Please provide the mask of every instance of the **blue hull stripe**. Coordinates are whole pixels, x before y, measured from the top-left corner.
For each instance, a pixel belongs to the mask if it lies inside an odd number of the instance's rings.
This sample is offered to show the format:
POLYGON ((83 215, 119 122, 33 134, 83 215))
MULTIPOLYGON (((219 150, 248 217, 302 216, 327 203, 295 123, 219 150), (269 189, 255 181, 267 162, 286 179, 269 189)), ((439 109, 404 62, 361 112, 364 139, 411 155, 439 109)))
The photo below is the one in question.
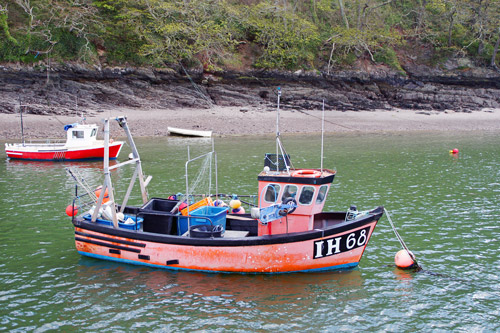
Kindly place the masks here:
POLYGON ((284 274, 302 272, 312 272, 331 271, 348 270, 358 266, 358 263, 353 263, 321 268, 315 269, 304 270, 284 272, 233 272, 210 270, 200 270, 183 268, 174 266, 160 265, 152 264, 143 262, 100 255, 95 254, 86 252, 78 251, 79 254, 85 256, 102 260, 106 260, 111 261, 128 264, 146 266, 154 268, 182 271, 195 271, 209 273, 216 273, 257 274, 284 274))

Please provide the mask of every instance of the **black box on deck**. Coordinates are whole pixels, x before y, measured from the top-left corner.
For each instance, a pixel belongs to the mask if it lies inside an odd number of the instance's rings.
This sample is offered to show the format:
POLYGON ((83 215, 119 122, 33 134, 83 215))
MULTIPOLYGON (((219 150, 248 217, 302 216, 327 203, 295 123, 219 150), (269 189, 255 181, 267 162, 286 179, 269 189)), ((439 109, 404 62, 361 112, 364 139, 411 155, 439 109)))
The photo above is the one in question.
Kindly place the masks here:
POLYGON ((173 208, 175 207, 178 202, 178 200, 174 200, 158 198, 152 198, 145 204, 141 207, 141 211, 159 211, 166 212, 170 213, 173 208))
POLYGON ((177 215, 170 214, 164 213, 146 212, 142 212, 137 215, 143 218, 143 232, 150 232, 162 234, 171 234, 177 230, 177 215), (175 230, 172 229, 175 225, 175 230))
POLYGON ((178 201, 174 200, 156 198, 152 198, 144 205, 140 209, 139 216, 143 217, 143 232, 150 232, 162 234, 177 234, 177 215, 170 212, 177 205, 178 201))
MULTIPOLYGON (((137 215, 139 213, 140 209, 140 207, 128 206, 127 205, 124 209, 123 213, 127 215, 137 215)), ((121 205, 117 205, 117 210, 120 211, 121 209, 121 205)))
POLYGON ((226 220, 226 230, 249 231, 249 236, 258 236, 258 221, 252 218, 251 219, 251 214, 240 214, 236 215, 228 214, 226 220))

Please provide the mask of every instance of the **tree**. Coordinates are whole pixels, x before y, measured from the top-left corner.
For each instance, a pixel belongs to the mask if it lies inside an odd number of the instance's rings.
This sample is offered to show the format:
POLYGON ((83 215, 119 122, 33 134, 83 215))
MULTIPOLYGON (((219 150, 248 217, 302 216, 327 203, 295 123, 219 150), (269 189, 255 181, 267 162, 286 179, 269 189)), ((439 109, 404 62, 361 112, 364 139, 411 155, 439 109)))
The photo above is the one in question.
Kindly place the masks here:
POLYGON ((494 47, 494 51, 492 52, 492 56, 490 62, 490 66, 496 69, 497 70, 499 70, 499 68, 496 64, 496 57, 498 53, 500 44, 500 27, 498 27, 498 34, 496 42, 494 47))
POLYGON ((0 28, 2 29, 5 36, 7 40, 8 41, 15 45, 19 45, 16 39, 11 36, 7 20, 8 16, 8 10, 7 5, 4 6, 0 5, 0 28))
MULTIPOLYGON (((96 16, 97 9, 92 4, 91 0, 56 0, 52 1, 42 0, 15 0, 15 3, 23 10, 27 20, 23 28, 27 37, 25 44, 26 49, 25 53, 31 52, 37 55, 49 55, 64 36, 69 33, 76 39, 81 39, 78 52, 81 59, 86 58, 91 51, 91 37, 96 35, 92 32, 96 25, 100 24, 96 16)), ((68 45, 66 45, 58 51, 64 54, 68 45)))
POLYGON ((248 14, 241 18, 247 32, 247 38, 261 47, 262 53, 256 62, 256 66, 264 68, 287 68, 292 69, 305 64, 311 66, 321 42, 320 36, 317 27, 308 20, 298 15, 286 10, 283 6, 278 6, 268 1, 264 1, 259 4, 248 9, 248 14))

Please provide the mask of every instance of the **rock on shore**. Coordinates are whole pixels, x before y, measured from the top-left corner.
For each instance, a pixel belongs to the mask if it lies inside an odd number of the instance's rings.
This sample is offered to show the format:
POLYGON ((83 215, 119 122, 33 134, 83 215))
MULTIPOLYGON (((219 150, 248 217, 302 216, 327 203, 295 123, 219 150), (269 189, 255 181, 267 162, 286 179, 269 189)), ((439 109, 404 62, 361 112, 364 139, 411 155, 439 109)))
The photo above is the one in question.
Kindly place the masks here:
POLYGON ((179 69, 99 68, 90 69, 79 65, 65 65, 49 69, 32 67, 0 66, 0 113, 15 113, 21 100, 26 113, 52 115, 77 115, 83 110, 90 113, 119 107, 144 110, 186 108, 210 108, 214 106, 263 107, 274 105, 276 101, 276 87, 281 86, 283 93, 281 101, 283 108, 302 110, 321 109, 324 100, 326 110, 345 111, 402 109, 443 111, 448 110, 468 112, 487 108, 500 109, 500 75, 496 72, 480 69, 470 69, 466 71, 453 70, 447 71, 418 66, 406 66, 406 77, 385 68, 371 68, 366 70, 323 73, 316 71, 279 72, 269 71, 228 72, 213 74, 179 69))

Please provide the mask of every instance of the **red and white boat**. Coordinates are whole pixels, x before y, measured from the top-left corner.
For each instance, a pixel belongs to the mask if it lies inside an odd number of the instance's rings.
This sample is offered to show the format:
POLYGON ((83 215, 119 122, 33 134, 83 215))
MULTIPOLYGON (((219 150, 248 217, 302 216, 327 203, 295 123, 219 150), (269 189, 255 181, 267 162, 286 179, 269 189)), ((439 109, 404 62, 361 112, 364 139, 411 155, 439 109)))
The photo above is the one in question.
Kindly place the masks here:
MULTIPOLYGON (((293 168, 286 154, 267 154, 265 158, 268 162, 258 176, 258 204, 251 208, 251 214, 237 214, 238 205, 230 202, 230 208, 218 206, 209 206, 212 201, 216 203, 222 198, 220 194, 211 195, 214 200, 201 200, 208 205, 197 208, 188 206, 186 215, 179 214, 184 198, 153 198, 149 200, 146 187, 151 177, 144 179, 140 159, 125 118, 119 118, 120 126, 125 129, 134 159, 110 167, 104 159, 104 183, 99 196, 79 181, 80 177, 74 177, 88 194, 77 194, 73 203, 66 210, 74 225, 76 249, 81 255, 124 263, 176 270, 235 273, 261 273, 265 274, 349 269, 357 266, 365 250, 376 225, 383 213, 382 206, 361 213, 353 209, 342 212, 323 212, 323 207, 336 172, 328 169, 315 169, 293 168), (136 163, 136 169, 122 203, 116 204, 109 170, 131 163, 136 163), (136 178, 140 181, 143 205, 139 207, 126 205, 136 178), (76 209, 84 212, 77 216, 76 209)), ((188 164, 204 155, 189 160, 186 164, 186 184, 188 184, 188 164)), ((284 151, 277 136, 277 150, 284 151)), ((213 149, 206 156, 217 159, 213 149)), ((190 198, 189 185, 186 185, 186 198, 190 198)))
MULTIPOLYGON (((37 142, 32 141, 28 143, 24 143, 24 137, 22 143, 5 144, 5 151, 8 157, 12 159, 34 160, 55 161, 98 159, 104 159, 105 145, 104 140, 97 140, 98 126, 95 124, 84 124, 77 123, 64 126, 64 128, 67 133, 66 142, 46 140, 37 142)), ((109 159, 116 159, 118 156, 124 143, 123 141, 116 141, 110 140, 109 145, 109 159)))

